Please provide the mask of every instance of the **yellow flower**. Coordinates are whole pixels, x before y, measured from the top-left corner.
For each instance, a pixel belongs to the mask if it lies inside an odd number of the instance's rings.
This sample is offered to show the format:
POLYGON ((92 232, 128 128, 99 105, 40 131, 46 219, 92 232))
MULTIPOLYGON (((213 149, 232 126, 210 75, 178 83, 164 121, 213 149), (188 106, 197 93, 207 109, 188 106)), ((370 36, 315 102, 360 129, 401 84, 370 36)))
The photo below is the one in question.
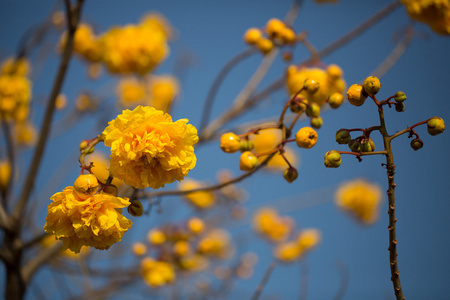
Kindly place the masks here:
POLYGON ((432 30, 439 34, 448 35, 450 34, 450 5, 449 0, 401 0, 401 2, 406 8, 408 13, 411 18, 420 22, 426 23, 430 26, 432 30))
POLYGON ((147 257, 142 260, 141 265, 141 273, 146 284, 150 285, 152 287, 159 287, 163 286, 172 282, 176 279, 175 271, 172 265, 166 262, 162 261, 156 261, 149 257, 147 257))
POLYGON ((316 131, 310 127, 303 127, 297 132, 295 136, 296 142, 299 147, 308 149, 313 147, 317 142, 318 136, 316 131))
POLYGON ((131 227, 132 222, 121 215, 121 208, 126 207, 130 204, 128 199, 113 196, 109 194, 101 193, 96 194, 84 200, 78 197, 73 187, 69 186, 61 192, 55 194, 50 198, 53 202, 48 207, 48 212, 44 229, 46 233, 55 235, 57 239, 62 240, 64 249, 69 249, 77 254, 83 245, 95 247, 96 249, 105 250, 115 243, 120 241, 125 232, 131 227))
POLYGON ((375 222, 378 216, 379 207, 381 202, 381 196, 382 194, 381 189, 378 185, 370 183, 361 179, 358 179, 342 184, 337 191, 335 195, 335 201, 340 208, 350 213, 360 221, 366 224, 370 224, 375 222))
MULTIPOLYGON (((90 252, 90 248, 86 247, 87 246, 82 246, 79 253, 75 253, 71 251, 68 249, 64 250, 61 252, 64 257, 71 259, 77 259, 81 257, 81 256, 85 256, 90 252)), ((55 236, 51 235, 46 235, 40 242, 42 246, 46 248, 50 247, 56 243, 62 243, 62 242, 56 239, 55 236)))
POLYGON ((179 258, 178 262, 180 267, 184 270, 195 272, 195 271, 199 271, 204 269, 208 266, 209 262, 209 261, 205 256, 198 254, 192 254, 190 255, 184 256, 179 258))
MULTIPOLYGON (((88 24, 82 22, 77 28, 74 37, 73 51, 79 55, 83 58, 91 62, 99 62, 102 58, 103 50, 99 40, 93 31, 92 27, 88 24)), ((59 47, 59 52, 64 48, 67 41, 67 31, 62 36, 59 47)))
POLYGON ((178 80, 172 76, 166 75, 164 76, 152 76, 148 82, 149 96, 149 103, 148 105, 163 111, 168 112, 173 101, 178 95, 180 90, 178 80))
MULTIPOLYGON (((212 192, 208 191, 196 191, 198 192, 193 192, 185 194, 184 197, 189 203, 193 205, 197 208, 202 209, 208 208, 214 205, 216 200, 215 196, 212 192)), ((188 190, 200 188, 203 186, 201 183, 196 181, 192 179, 186 179, 179 184, 179 190, 188 190)))
POLYGON ((199 234, 203 232, 205 227, 205 223, 200 218, 192 217, 194 218, 189 219, 187 223, 187 228, 188 226, 189 231, 195 234, 199 234))
POLYGON ((19 109, 24 106, 28 106, 31 96, 31 83, 26 77, 19 75, 7 75, 3 74, 5 75, 0 75, 0 118, 5 118, 7 121, 12 119, 18 121, 21 119, 19 109))
POLYGON ((121 107, 129 108, 133 108, 140 104, 143 104, 145 98, 147 94, 145 84, 141 81, 135 78, 129 78, 125 79, 121 79, 117 87, 116 91, 119 101, 121 107))
POLYGON ((264 207, 256 212, 253 218, 253 226, 256 231, 264 237, 268 239, 273 242, 280 242, 286 240, 290 234, 294 226, 294 222, 291 218, 287 217, 280 218, 276 210, 270 208, 264 207))
POLYGON ((150 244, 156 245, 160 245, 164 243, 166 240, 166 236, 163 231, 162 231, 159 229, 153 229, 149 231, 147 235, 147 238, 150 244))
MULTIPOLYGON (((276 153, 268 163, 267 166, 266 166, 268 170, 277 171, 284 171, 288 165, 287 164, 283 157, 278 153, 276 153)), ((284 155, 289 162, 293 167, 297 168, 299 159, 297 153, 289 147, 288 146, 284 146, 284 155)), ((265 157, 259 157, 258 159, 261 161, 265 159, 265 157)))
POLYGON ((145 27, 147 27, 151 30, 160 32, 164 35, 165 39, 170 40, 172 37, 173 33, 173 29, 171 25, 167 19, 162 15, 161 14, 152 12, 144 16, 140 24, 145 27))
POLYGON ((227 258, 231 254, 232 248, 230 236, 226 230, 220 229, 213 229, 206 234, 198 243, 198 252, 209 256, 221 258, 227 258))
POLYGON ((308 251, 313 248, 320 242, 321 236, 320 231, 316 229, 312 228, 308 229, 306 229, 302 230, 298 236, 297 241, 298 246, 303 250, 308 251))
POLYGON ((342 93, 345 88, 345 82, 342 78, 342 69, 340 73, 336 65, 330 65, 329 70, 324 70, 317 68, 299 68, 294 65, 288 66, 286 77, 286 84, 288 92, 292 97, 304 87, 305 80, 310 79, 318 83, 319 83, 319 89, 313 94, 309 94, 305 89, 300 93, 310 102, 322 104, 328 99, 331 94, 336 93, 342 93))
POLYGON ((67 105, 67 97, 63 94, 59 94, 56 99, 55 106, 56 109, 59 110, 63 110, 67 105))
POLYGON ((100 39, 104 50, 103 57, 103 61, 106 65, 111 73, 126 74, 134 73, 142 75, 146 74, 155 68, 167 55, 169 50, 166 41, 166 37, 163 32, 153 30, 152 26, 148 26, 144 25, 129 25, 122 27, 114 27, 104 34, 100 39))
POLYGON ((3 160, 4 161, 0 161, 0 191, 5 191, 9 184, 10 179, 11 175, 11 165, 9 161, 3 160))
POLYGON ((146 253, 147 249, 147 248, 144 243, 139 242, 132 244, 132 251, 134 255, 138 256, 142 256, 146 253))
POLYGON ((274 252, 274 256, 279 260, 286 263, 292 262, 296 260, 301 256, 302 252, 302 248, 300 248, 296 242, 287 242, 279 244, 275 247, 274 252))
POLYGON ((22 123, 17 123, 14 128, 14 137, 16 141, 19 145, 26 146, 32 146, 35 142, 37 138, 37 133, 36 129, 32 123, 28 122, 20 122, 22 123))
POLYGON ((28 75, 30 71, 30 65, 27 59, 25 58, 16 59, 15 57, 10 57, 3 62, 0 68, 1 68, 0 74, 5 75, 12 75, 24 77, 28 75))
POLYGON ((123 180, 128 184, 136 188, 151 187, 155 189, 162 187, 176 180, 181 181, 196 164, 196 158, 193 145, 198 141, 197 129, 192 124, 187 124, 188 120, 183 119, 173 122, 171 116, 151 107, 138 106, 133 111, 125 110, 115 119, 109 122, 109 126, 103 131, 104 142, 106 146, 111 147, 110 172, 116 177, 123 180))

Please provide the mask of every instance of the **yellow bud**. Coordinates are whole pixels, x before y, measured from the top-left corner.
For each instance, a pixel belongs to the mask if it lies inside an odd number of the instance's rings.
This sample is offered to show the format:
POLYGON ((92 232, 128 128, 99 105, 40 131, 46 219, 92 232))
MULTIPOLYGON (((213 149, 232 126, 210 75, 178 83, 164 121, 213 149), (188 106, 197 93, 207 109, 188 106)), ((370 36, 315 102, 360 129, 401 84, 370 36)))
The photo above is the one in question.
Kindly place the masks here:
POLYGON ((154 245, 158 245, 163 244, 166 240, 166 236, 161 230, 157 229, 153 229, 148 233, 147 238, 150 243, 154 245))
POLYGON ((303 86, 307 93, 311 95, 315 94, 319 89, 320 87, 320 83, 316 80, 311 78, 307 78, 309 79, 306 79, 303 86))
POLYGON ((270 40, 265 38, 260 38, 256 44, 256 47, 264 54, 266 54, 273 50, 273 42, 270 40))
POLYGON ((279 36, 280 36, 282 30, 285 29, 285 25, 281 20, 274 18, 273 18, 269 20, 266 25, 266 31, 269 36, 273 38, 279 36))
POLYGON ((305 250, 309 250, 314 247, 320 242, 321 236, 320 231, 316 229, 310 228, 312 229, 306 229, 301 232, 298 237, 297 242, 298 246, 302 249, 305 250))
POLYGON ((9 161, 0 161, 0 189, 1 191, 5 191, 9 184, 10 179, 11 175, 11 165, 9 161))
POLYGON ((362 85, 356 84, 354 84, 350 86, 347 92, 347 99, 351 104, 355 106, 359 106, 363 105, 366 99, 366 97, 363 92, 363 88, 362 85))
POLYGON ((145 255, 146 251, 147 251, 147 247, 143 243, 139 242, 132 244, 132 250, 133 254, 137 256, 141 256, 145 255))
POLYGON ((325 163, 324 163, 327 168, 336 168, 340 166, 341 162, 341 157, 340 153, 334 150, 332 150, 328 152, 325 154, 324 160, 325 158, 325 163))
POLYGON ((370 95, 374 95, 377 94, 381 87, 381 84, 378 78, 374 76, 370 76, 366 78, 363 83, 363 88, 366 93, 370 95))
POLYGON ((191 232, 195 234, 199 234, 204 231, 205 225, 203 221, 201 219, 197 218, 193 218, 189 219, 187 224, 188 228, 191 232))
POLYGON ((292 29, 285 27, 285 28, 281 30, 280 35, 281 40, 286 44, 294 44, 296 39, 296 37, 295 33, 292 29))
POLYGON ((190 253, 191 252, 191 248, 189 243, 186 241, 179 241, 174 244, 173 250, 175 254, 176 255, 180 256, 184 256, 190 253))
POLYGON ((86 174, 88 175, 80 175, 76 180, 73 185, 75 192, 81 199, 85 199, 94 195, 98 189, 99 185, 98 181, 95 175, 91 174, 86 174))
POLYGON ((251 171, 255 169, 259 164, 259 162, 257 158, 253 153, 249 151, 244 151, 246 152, 243 152, 240 158, 240 161, 239 166, 242 171, 251 171))
POLYGON ((222 135, 220 141, 220 147, 224 152, 229 153, 233 153, 239 150, 240 148, 240 138, 235 134, 231 132, 222 135))
POLYGON ((335 64, 332 64, 328 66, 327 70, 327 74, 331 80, 336 80, 342 77, 343 72, 341 68, 335 64))
POLYGON ((291 183, 297 179, 298 177, 298 173, 297 169, 293 168, 294 167, 289 167, 284 171, 283 176, 287 182, 291 183))
POLYGON ((307 148, 307 149, 311 148, 316 144, 318 137, 317 133, 313 128, 309 127, 303 127, 297 132, 295 137, 297 145, 302 148, 307 148))
POLYGON ((262 36, 262 32, 257 28, 250 28, 245 32, 244 37, 245 42, 251 45, 255 45, 261 38, 262 36))
POLYGON ((432 117, 427 123, 427 130, 429 134, 433 136, 436 135, 443 133, 445 129, 445 124, 443 119, 438 117, 432 117))
POLYGON ((341 106, 343 102, 343 95, 339 93, 334 93, 329 97, 328 104, 329 104, 331 108, 335 109, 341 106))

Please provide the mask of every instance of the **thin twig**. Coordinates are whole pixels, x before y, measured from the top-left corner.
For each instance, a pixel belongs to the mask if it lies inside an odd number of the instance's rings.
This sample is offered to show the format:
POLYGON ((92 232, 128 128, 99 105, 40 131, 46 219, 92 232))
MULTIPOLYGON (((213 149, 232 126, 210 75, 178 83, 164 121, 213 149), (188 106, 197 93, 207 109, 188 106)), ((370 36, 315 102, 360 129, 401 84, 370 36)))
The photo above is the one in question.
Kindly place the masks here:
POLYGON ((259 285, 255 291, 251 299, 252 300, 257 300, 261 294, 268 281, 270 278, 271 274, 276 266, 276 261, 272 261, 268 268, 267 269, 259 285))
POLYGON ((339 261, 337 262, 336 263, 336 267, 340 274, 340 284, 337 292, 333 299, 334 300, 339 300, 343 299, 348 288, 350 277, 349 271, 347 266, 343 261, 339 261))
POLYGON ((309 277, 309 267, 306 258, 303 258, 300 262, 300 284, 299 300, 306 300, 308 295, 309 277))
POLYGON ((60 252, 62 248, 62 243, 55 243, 55 244, 48 248, 43 249, 33 258, 24 265, 21 271, 23 279, 26 285, 30 280, 33 275, 39 268, 42 264, 46 262, 60 252))

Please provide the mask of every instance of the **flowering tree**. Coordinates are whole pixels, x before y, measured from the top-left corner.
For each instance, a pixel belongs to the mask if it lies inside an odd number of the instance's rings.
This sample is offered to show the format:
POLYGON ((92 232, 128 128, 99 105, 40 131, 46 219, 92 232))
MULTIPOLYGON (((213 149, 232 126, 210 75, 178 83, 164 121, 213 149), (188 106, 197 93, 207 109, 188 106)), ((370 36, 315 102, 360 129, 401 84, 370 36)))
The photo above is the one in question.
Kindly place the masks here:
POLYGON ((305 299, 379 298, 388 293, 401 300, 410 295, 442 297, 448 293, 439 268, 450 263, 436 245, 449 242, 437 232, 449 222, 436 215, 449 206, 440 202, 422 207, 425 198, 446 198, 448 192, 441 186, 448 178, 445 150, 449 139, 435 137, 445 132, 446 111, 444 72, 449 62, 446 53, 450 31, 450 3, 446 1, 409 1, 364 5, 297 1, 263 7, 264 14, 255 18, 252 13, 261 3, 230 3, 214 8, 159 6, 162 13, 141 13, 156 7, 138 6, 122 21, 113 16, 123 4, 110 3, 112 15, 104 20, 96 15, 105 5, 83 0, 65 1, 34 17, 40 24, 22 32, 17 52, 2 57, 0 80, 0 114, 2 129, 0 173, 0 210, 2 277, 6 299, 63 298, 121 298, 133 295, 180 298, 263 298, 267 295, 305 299), (200 33, 192 20, 199 13, 211 27, 200 33), (434 257, 417 272, 411 271, 411 264, 430 256, 434 257), (200 59, 207 61, 208 75, 196 71, 200 59), (184 34, 193 39, 203 38, 185 49, 183 45, 184 34), (413 232, 428 236, 428 242, 417 246, 418 237, 413 232), (423 287, 414 284, 429 277, 433 275, 423 287), (56 283, 52 288, 43 287, 41 281, 56 283), (46 74, 55 74, 54 79, 41 80, 46 74), (335 148, 333 140, 349 149, 335 148), (385 156, 381 162, 374 155, 385 156))

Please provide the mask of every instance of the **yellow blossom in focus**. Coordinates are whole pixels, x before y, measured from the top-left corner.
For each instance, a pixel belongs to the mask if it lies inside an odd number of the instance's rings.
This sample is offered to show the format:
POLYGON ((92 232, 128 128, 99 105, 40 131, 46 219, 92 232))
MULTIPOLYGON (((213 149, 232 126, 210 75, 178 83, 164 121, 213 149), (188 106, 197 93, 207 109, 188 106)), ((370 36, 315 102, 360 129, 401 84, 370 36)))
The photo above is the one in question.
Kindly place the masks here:
POLYGON ((25 58, 15 59, 17 58, 11 57, 7 59, 1 64, 0 70, 0 74, 5 75, 12 75, 25 77, 25 76, 29 75, 30 70, 30 66, 29 61, 25 58))
POLYGON ((19 145, 26 146, 32 146, 35 142, 37 138, 37 133, 36 129, 32 123, 28 122, 20 122, 22 123, 17 123, 14 127, 14 136, 15 140, 19 145))
POLYGON ((138 256, 142 256, 146 253, 147 249, 147 248, 144 243, 139 242, 132 244, 132 251, 134 255, 138 256))
POLYGON ((6 160, 2 160, 1 162, 0 160, 0 191, 5 191, 9 184, 10 179, 11 175, 11 166, 10 162, 6 160))
POLYGON ((431 28, 431 29, 437 33, 445 35, 450 35, 450 4, 449 0, 401 0, 401 2, 406 8, 408 13, 411 18, 420 22, 427 23, 431 28))
MULTIPOLYGON (((93 167, 91 168, 91 172, 95 175, 100 182, 105 183, 109 176, 109 170, 108 172, 109 165, 109 161, 107 157, 104 153, 101 152, 96 150, 93 154, 86 156, 85 161, 90 163, 91 162, 93 163, 93 167)), ((114 185, 119 188, 123 183, 123 181, 119 179, 114 177, 111 183, 113 185, 114 185)))
POLYGON ((127 78, 119 81, 116 91, 117 96, 119 100, 120 106, 126 108, 133 108, 140 104, 143 104, 144 100, 146 96, 146 88, 144 82, 139 80, 135 78, 127 78))
POLYGON ((232 248, 230 236, 226 230, 220 229, 214 229, 210 231, 199 241, 197 246, 198 252, 209 256, 221 258, 227 258, 231 254, 232 248))
POLYGON ((152 76, 148 83, 149 96, 149 101, 148 105, 163 111, 168 112, 171 106, 172 102, 178 95, 180 90, 178 80, 172 76, 167 75, 163 76, 152 76))
POLYGON ((152 287, 159 287, 163 286, 172 282, 176 279, 175 271, 172 265, 166 262, 162 261, 157 261, 149 257, 142 259, 141 266, 141 273, 146 284, 152 287))
POLYGON ((264 207, 256 212, 253 218, 253 226, 256 231, 264 237, 268 239, 273 242, 280 242, 286 240, 290 234, 294 226, 294 223, 292 219, 288 217, 282 217, 282 218, 278 215, 277 211, 271 208, 264 207))
MULTIPOLYGON (((195 192, 188 193, 183 196, 189 203, 193 205, 197 208, 202 209, 209 208, 215 204, 216 199, 214 194, 210 191, 199 191, 195 192)), ((192 179, 186 179, 179 183, 179 190, 188 190, 200 188, 204 185, 192 179)))
POLYGON ((302 89, 306 80, 309 79, 319 83, 319 89, 312 95, 305 90, 300 93, 310 102, 321 104, 325 103, 329 96, 335 93, 343 93, 345 89, 345 82, 342 77, 337 77, 338 73, 335 65, 332 65, 333 67, 327 71, 317 68, 299 68, 294 65, 288 67, 286 75, 286 84, 289 95, 294 95, 302 89))
POLYGON ((195 155, 193 146, 198 140, 197 130, 192 124, 187 124, 188 120, 183 119, 173 122, 171 116, 151 107, 138 106, 133 111, 125 110, 113 120, 108 123, 110 125, 103 130, 104 145, 111 147, 110 172, 116 177, 136 188, 151 187, 155 189, 162 187, 176 180, 181 181, 195 165, 197 160, 195 155))
POLYGON ((350 213, 360 221, 366 224, 371 224, 375 222, 378 216, 379 208, 381 203, 382 195, 381 189, 378 185, 370 183, 361 179, 358 179, 342 184, 337 191, 335 195, 335 200, 339 208, 340 208, 350 213))
POLYGON ((44 229, 46 233, 55 235, 57 239, 62 240, 64 249, 69 249, 77 254, 83 245, 95 247, 96 249, 105 250, 115 243, 120 241, 123 235, 131 226, 132 222, 124 217, 120 212, 122 208, 127 207, 130 203, 127 198, 116 197, 112 195, 103 193, 98 193, 83 200, 77 196, 73 187, 69 186, 61 192, 55 194, 50 198, 53 202, 48 205, 48 212, 44 229))
POLYGON ((133 73, 142 75, 146 74, 155 68, 160 62, 166 58, 169 50, 166 41, 166 37, 164 33, 144 24, 142 25, 129 25, 121 27, 113 27, 100 38, 104 51, 102 59, 111 73, 124 74, 129 74, 133 73))
POLYGON ((286 242, 277 245, 274 250, 274 256, 279 260, 287 263, 292 262, 299 258, 302 253, 302 249, 300 248, 296 242, 286 242))

